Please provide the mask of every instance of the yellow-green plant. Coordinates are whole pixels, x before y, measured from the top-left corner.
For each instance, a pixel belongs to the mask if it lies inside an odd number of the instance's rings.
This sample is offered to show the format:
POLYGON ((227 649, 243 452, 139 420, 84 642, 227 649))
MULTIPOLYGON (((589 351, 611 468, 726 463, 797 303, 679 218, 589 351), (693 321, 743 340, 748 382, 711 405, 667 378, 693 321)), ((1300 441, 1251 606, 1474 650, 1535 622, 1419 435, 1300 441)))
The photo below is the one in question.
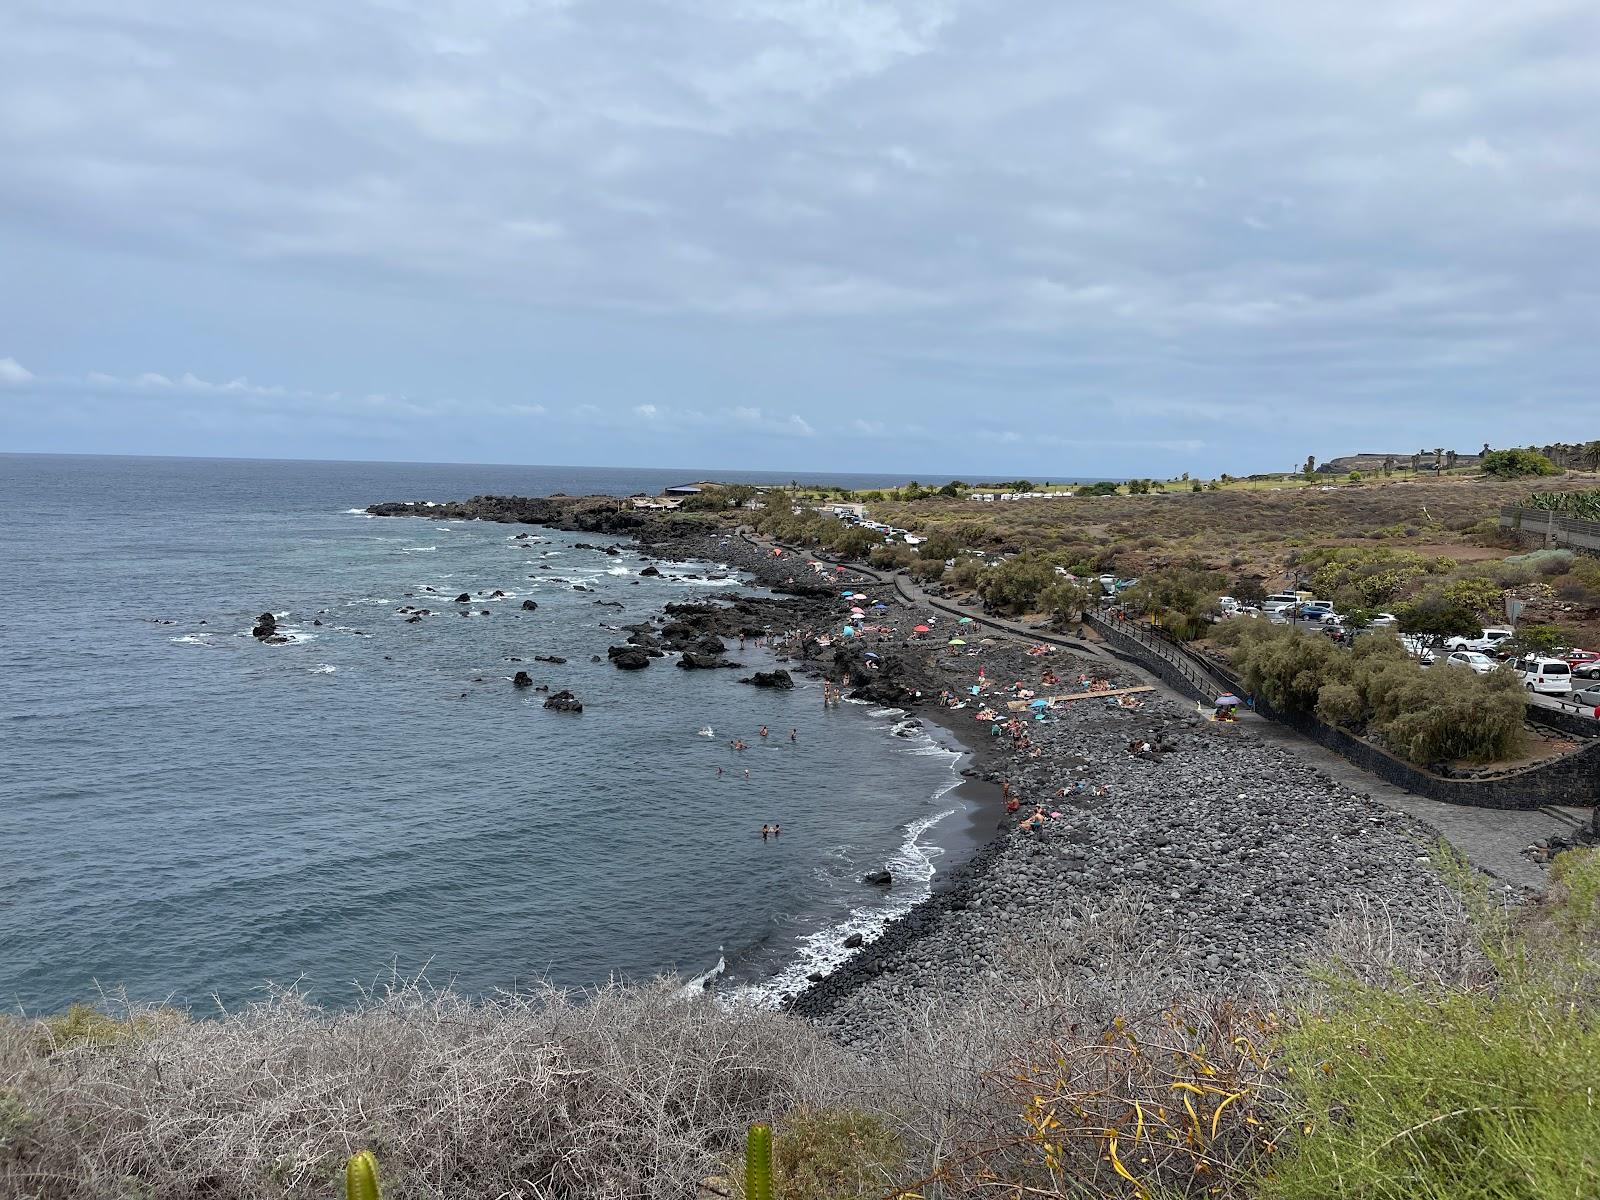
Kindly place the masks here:
POLYGON ((772 1132, 770 1126, 763 1124, 755 1124, 748 1129, 745 1162, 745 1193, 747 1200, 772 1200, 772 1132))
POLYGON ((364 1150, 346 1160, 346 1200, 382 1200, 378 1181, 376 1158, 370 1150, 364 1150))
POLYGON ((1381 984, 1336 979, 1329 1002, 1303 1014, 1282 1040, 1282 1059, 1296 1096, 1290 1110, 1296 1132, 1290 1154, 1264 1175, 1258 1194, 1264 1200, 1534 1200, 1600 1195, 1594 1079, 1600 1078, 1600 962, 1594 951, 1600 936, 1600 854, 1574 850, 1558 857, 1552 892, 1535 909, 1512 915, 1492 908, 1479 887, 1465 894, 1495 979, 1485 986, 1451 987, 1418 981, 1381 984))

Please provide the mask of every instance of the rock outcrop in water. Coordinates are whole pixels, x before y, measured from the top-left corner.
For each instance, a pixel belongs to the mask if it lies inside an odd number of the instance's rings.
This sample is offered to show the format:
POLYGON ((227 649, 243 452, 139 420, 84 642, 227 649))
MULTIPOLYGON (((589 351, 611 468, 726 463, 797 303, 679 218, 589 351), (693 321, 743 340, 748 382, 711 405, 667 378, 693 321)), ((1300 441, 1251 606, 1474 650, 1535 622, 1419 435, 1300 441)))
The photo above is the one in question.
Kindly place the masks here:
POLYGON ((521 689, 533 687, 533 680, 526 671, 518 670, 515 674, 512 680, 514 687, 521 689))
POLYGON ((251 631, 251 636, 266 644, 280 644, 287 643, 290 639, 278 632, 275 614, 268 612, 264 612, 257 618, 257 622, 251 631))
POLYGON ((649 664, 650 658, 649 653, 643 648, 633 645, 621 645, 608 648, 608 656, 615 667, 622 670, 638 670, 646 668, 649 664))
POLYGON ((583 713, 583 705, 571 691, 564 690, 548 697, 544 702, 543 708, 556 711, 570 713, 583 713))
POLYGON ((758 672, 738 681, 759 688, 782 690, 792 690, 795 686, 792 678, 788 671, 783 669, 776 669, 769 672, 758 672))
MULTIPOLYGON (((480 520, 511 524, 537 524, 565 530, 636 536, 649 531, 670 529, 658 514, 619 507, 614 497, 532 497, 478 496, 468 500, 432 505, 413 502, 387 502, 370 505, 366 511, 373 516, 413 516, 443 520, 480 520)), ((579 547, 612 554, 614 548, 582 543, 579 547)))

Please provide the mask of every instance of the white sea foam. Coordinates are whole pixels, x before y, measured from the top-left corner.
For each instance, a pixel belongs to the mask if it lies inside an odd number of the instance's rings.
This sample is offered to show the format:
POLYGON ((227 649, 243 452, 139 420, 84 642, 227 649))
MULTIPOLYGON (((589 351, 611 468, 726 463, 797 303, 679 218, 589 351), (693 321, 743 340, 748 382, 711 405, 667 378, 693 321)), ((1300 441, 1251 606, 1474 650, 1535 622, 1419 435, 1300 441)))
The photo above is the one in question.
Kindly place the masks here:
MULTIPOLYGON (((876 940, 890 921, 910 910, 930 894, 936 859, 944 853, 941 848, 919 842, 921 835, 960 810, 953 806, 907 823, 903 842, 886 864, 896 880, 894 888, 883 900, 869 907, 852 910, 843 921, 799 938, 794 957, 776 974, 762 982, 732 989, 727 999, 775 1007, 782 996, 805 988, 809 974, 826 973, 841 965, 853 953, 842 945, 846 938, 859 932, 867 944, 876 940)), ((958 778, 935 792, 935 803, 961 782, 958 778)))
POLYGON ((689 980, 675 993, 675 998, 688 1000, 698 998, 712 982, 726 971, 726 958, 719 949, 718 960, 714 966, 689 980))
POLYGON ((176 644, 212 646, 216 643, 211 640, 211 634, 188 634, 169 638, 169 641, 176 644))
POLYGON ((351 515, 357 515, 371 519, 375 514, 367 513, 364 509, 356 508, 343 510, 344 514, 351 515))
POLYGON ((606 575, 615 576, 631 576, 633 573, 629 568, 621 566, 617 566, 609 569, 605 572, 606 575))
POLYGON ((310 669, 310 673, 319 674, 331 674, 337 672, 337 667, 330 664, 322 664, 310 669))
POLYGON ((401 552, 432 552, 437 550, 438 546, 413 546, 409 547, 401 547, 401 552))

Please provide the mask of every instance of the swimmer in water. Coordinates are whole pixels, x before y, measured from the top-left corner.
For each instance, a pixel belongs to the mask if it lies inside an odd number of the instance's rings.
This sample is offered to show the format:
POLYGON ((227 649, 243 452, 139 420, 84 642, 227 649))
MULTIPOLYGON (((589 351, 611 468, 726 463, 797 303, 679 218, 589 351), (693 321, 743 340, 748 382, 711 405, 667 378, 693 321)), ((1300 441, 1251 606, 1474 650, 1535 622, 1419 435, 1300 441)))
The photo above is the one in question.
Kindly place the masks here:
POLYGON ((763 824, 761 831, 761 835, 764 841, 768 839, 771 833, 769 825, 763 824))
POLYGON ((767 725, 762 725, 759 729, 759 736, 765 740, 769 735, 769 731, 767 725))
POLYGON ((792 727, 789 736, 789 740, 793 743, 797 741, 797 730, 792 727))
POLYGON ((772 831, 774 838, 781 834, 781 824, 777 823, 774 823, 772 831))

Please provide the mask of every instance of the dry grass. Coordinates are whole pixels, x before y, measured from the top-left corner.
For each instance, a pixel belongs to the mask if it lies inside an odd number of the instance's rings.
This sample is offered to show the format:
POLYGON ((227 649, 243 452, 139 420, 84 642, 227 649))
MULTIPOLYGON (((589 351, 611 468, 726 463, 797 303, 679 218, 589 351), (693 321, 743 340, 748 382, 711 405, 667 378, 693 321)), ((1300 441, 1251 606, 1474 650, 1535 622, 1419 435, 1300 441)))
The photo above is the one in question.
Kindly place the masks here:
MULTIPOLYGON (((1151 945, 1140 900, 1111 898, 1097 913, 1033 922, 1002 969, 963 988, 880 1010, 880 1039, 867 1053, 851 1054, 797 1017, 680 999, 671 983, 571 995, 551 990, 474 1002, 406 980, 342 1012, 318 1009, 289 992, 218 1020, 73 1020, 74 1037, 53 1038, 45 1023, 0 1019, 0 1195, 25 1200, 149 1197, 154 1200, 280 1200, 335 1196, 344 1156, 367 1147, 376 1153, 388 1194, 397 1197, 695 1197, 706 1177, 724 1176, 750 1122, 774 1123, 788 1178, 829 1181, 811 1200, 873 1200, 908 1188, 929 1200, 979 1195, 1065 1197, 1245 1196, 1278 1143, 1288 1111, 1271 1044, 1277 1013, 1298 999, 1264 977, 1224 998, 1199 991, 1170 954, 1151 945)), ((1351 913, 1339 943, 1344 970, 1364 978, 1456 982, 1481 972, 1458 908, 1442 907, 1435 937, 1400 939, 1377 910, 1351 913)))
POLYGON ((163 1200, 330 1196, 348 1153, 370 1147, 397 1196, 633 1197, 690 1195, 750 1122, 840 1087, 854 1071, 843 1055, 796 1020, 765 1012, 724 1013, 707 1003, 676 1000, 669 987, 607 988, 580 998, 554 991, 475 1002, 416 983, 402 984, 345 1012, 323 1011, 287 993, 220 1020, 145 1025, 110 1045, 81 1044, 46 1054, 36 1025, 9 1019, 0 1029, 0 1094, 11 1098, 10 1134, 0 1144, 0 1193, 9 1197, 147 1196, 163 1200))

